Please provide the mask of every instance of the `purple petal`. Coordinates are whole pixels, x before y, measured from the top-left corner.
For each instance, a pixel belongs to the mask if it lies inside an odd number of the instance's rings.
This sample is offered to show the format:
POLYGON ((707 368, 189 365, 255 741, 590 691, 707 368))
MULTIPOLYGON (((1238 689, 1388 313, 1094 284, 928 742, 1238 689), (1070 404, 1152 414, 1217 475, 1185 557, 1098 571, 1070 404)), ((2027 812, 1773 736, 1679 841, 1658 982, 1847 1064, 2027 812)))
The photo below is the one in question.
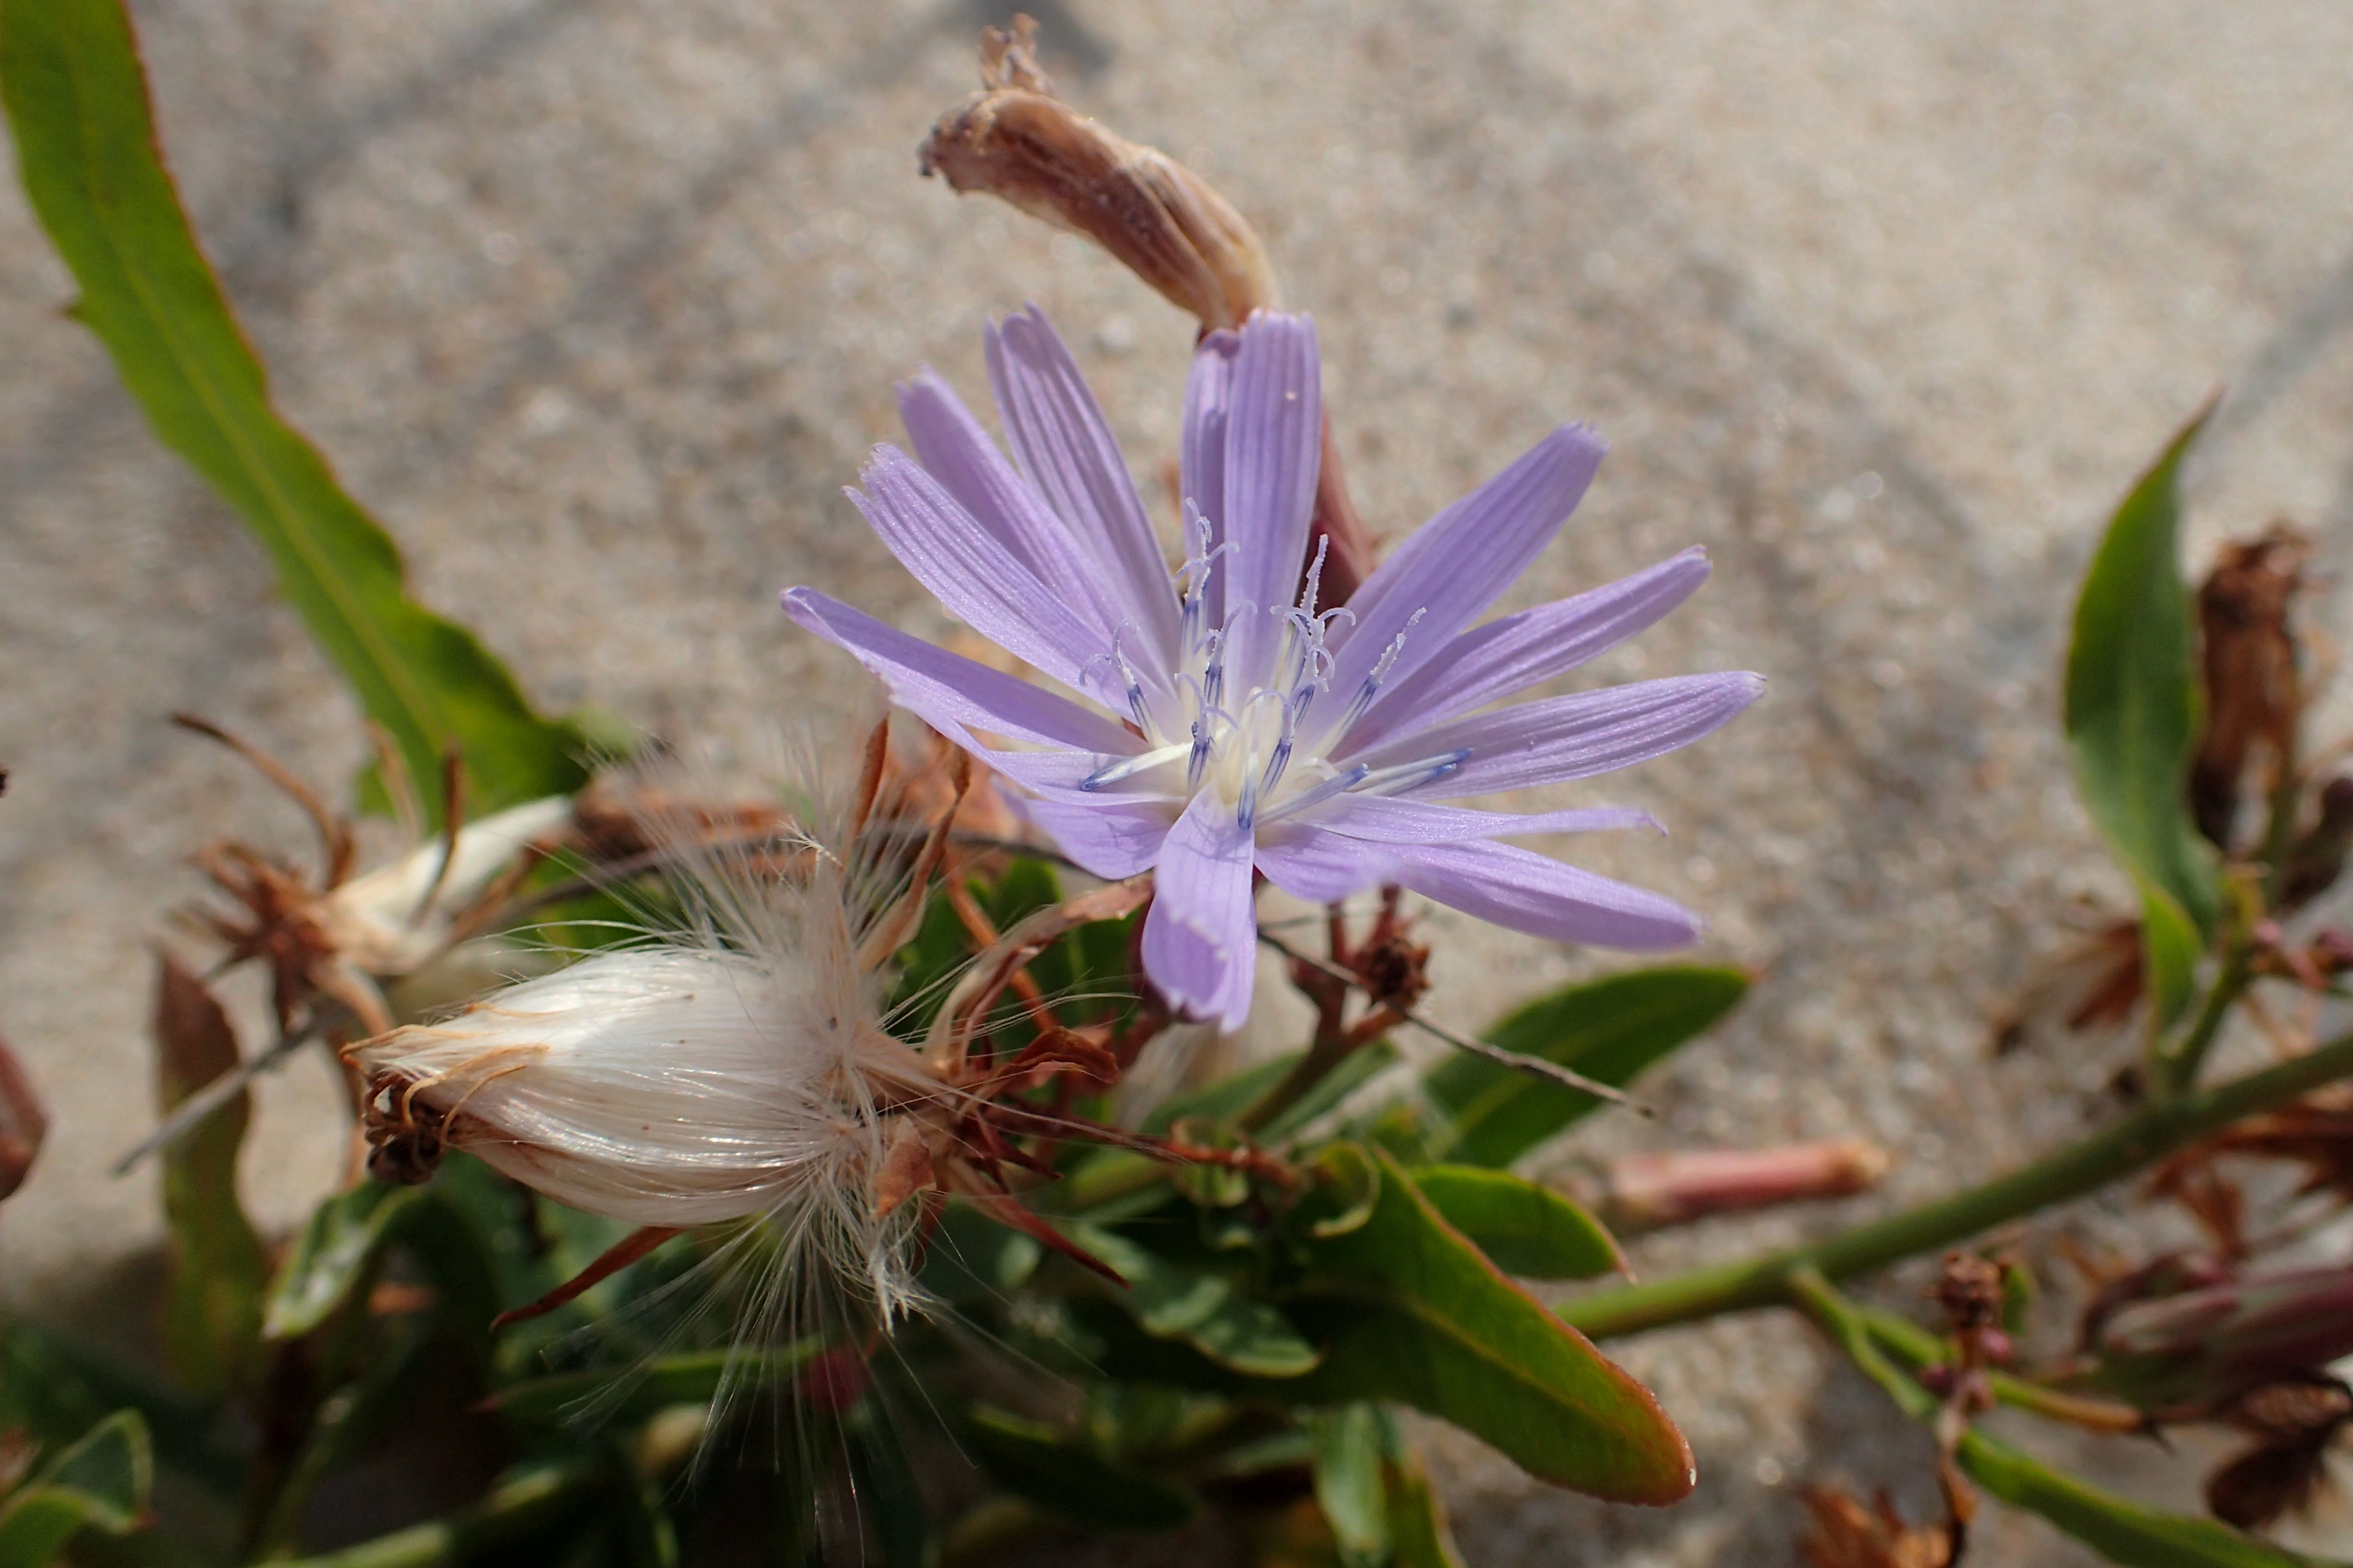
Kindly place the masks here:
POLYGON ((1358 893, 1395 881, 1401 868, 1397 856, 1387 848, 1312 825, 1291 823, 1267 829, 1256 850, 1257 865, 1275 886, 1293 896, 1315 903, 1337 903, 1358 893))
POLYGON ((1144 743, 1121 726, 1062 697, 897 630, 818 591, 798 586, 785 593, 783 605, 797 623, 852 654, 888 686, 892 700, 964 744, 967 727, 1045 745, 1072 749, 1092 757, 1134 755, 1144 743))
POLYGON ((1403 847, 1396 851, 1402 865, 1397 879, 1409 889, 1488 922, 1552 940, 1635 951, 1652 951, 1686 946, 1705 929, 1698 916, 1653 893, 1605 879, 1515 847, 1476 841, 1452 845, 1403 847))
POLYGON ((897 389, 902 416, 920 463, 960 505, 1064 604, 1083 616, 1105 649, 1124 613, 1113 611, 1092 552, 1082 549, 1051 508, 1019 475, 952 389, 928 369, 897 389))
POLYGON ((1530 815, 1470 810, 1407 798, 1342 795, 1316 813, 1313 826, 1349 838, 1398 845, 1439 845, 1478 839, 1541 834, 1621 830, 1641 827, 1662 833, 1665 830, 1648 812, 1625 808, 1584 808, 1530 815))
POLYGON ((1514 582, 1555 536, 1588 486, 1607 448, 1596 435, 1581 426, 1557 428, 1508 468, 1420 528, 1384 561, 1348 603, 1356 622, 1335 638, 1336 663, 1330 689, 1344 701, 1354 700, 1363 683, 1400 633, 1405 639, 1384 683, 1393 686, 1430 661, 1514 582))
POLYGON ((941 603, 979 633, 1069 686, 1086 690, 1089 669, 1106 649, 1101 638, 1000 542, 970 516, 934 478, 897 448, 880 446, 860 476, 865 493, 848 492, 889 549, 941 603))
POLYGON ((1146 973, 1171 1005, 1188 1016, 1214 1021, 1227 1033, 1239 1029, 1249 1015, 1255 973, 1255 921, 1252 902, 1252 837, 1237 824, 1234 809, 1210 790, 1199 792, 1168 834, 1158 858, 1155 898, 1145 921, 1141 950, 1146 973))
POLYGON ((1343 752, 1364 750, 1509 696, 1574 668, 1621 644, 1671 612, 1706 581, 1710 567, 1704 550, 1694 548, 1646 570, 1594 590, 1510 616, 1462 633, 1402 681, 1392 677, 1378 699, 1335 750, 1343 752))
POLYGON ((1413 792, 1425 799, 1446 799, 1578 779, 1621 768, 1672 752, 1715 730, 1753 702, 1765 689, 1761 676, 1737 672, 1650 680, 1526 703, 1446 724, 1388 743, 1367 755, 1345 759, 1379 768, 1468 752, 1460 767, 1413 792))
MULTIPOLYGON (((1235 331, 1220 331, 1207 334, 1198 344, 1187 381, 1180 451, 1180 490, 1199 509, 1209 527, 1212 550, 1229 539, 1225 516, 1226 452, 1236 357, 1242 339, 1235 331)), ((1225 578, 1230 567, 1221 557, 1211 572, 1202 601, 1208 626, 1221 626, 1225 618, 1225 578)), ((1183 541, 1188 555, 1196 541, 1183 541)))
POLYGON ((1320 366, 1313 321, 1307 317, 1259 312, 1246 324, 1233 366, 1225 458, 1223 536, 1236 543, 1226 606, 1256 605, 1258 612, 1237 619, 1228 659, 1230 685, 1240 691, 1266 683, 1284 625, 1281 614, 1297 602, 1319 467, 1321 437, 1320 366))
POLYGON ((1155 865, 1171 828, 1170 805, 1158 802, 1131 804, 1094 797, 1023 795, 1008 797, 1015 809, 1051 837, 1063 854, 1092 875, 1114 882, 1155 865))
POLYGON ((1169 569, 1104 416, 1064 345, 1034 305, 988 331, 985 344, 988 370, 1009 445, 1025 475, 1101 564, 1104 584, 1123 619, 1133 620, 1149 662, 1163 670, 1174 668, 1178 610, 1169 569))

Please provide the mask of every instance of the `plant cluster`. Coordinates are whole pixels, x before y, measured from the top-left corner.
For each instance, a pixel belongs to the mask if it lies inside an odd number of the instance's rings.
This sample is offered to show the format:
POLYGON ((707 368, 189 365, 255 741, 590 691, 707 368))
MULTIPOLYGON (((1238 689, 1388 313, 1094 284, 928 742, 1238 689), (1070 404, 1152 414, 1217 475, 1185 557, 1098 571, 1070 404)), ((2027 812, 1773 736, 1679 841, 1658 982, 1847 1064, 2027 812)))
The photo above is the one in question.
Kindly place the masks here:
MULTIPOLYGON (((1869 1187, 1890 1156, 1857 1143, 1644 1156, 1568 1192, 1514 1170, 1727 1015, 1752 977, 1694 963, 1624 969, 1534 1000, 1472 1035, 1431 1021, 1419 898, 1543 939, 1651 951, 1693 940, 1695 916, 1501 838, 1646 825, 1634 812, 1479 812, 1451 800, 1598 775, 1699 740, 1758 695, 1756 677, 1704 674, 1493 707, 1627 639, 1683 603, 1707 574, 1697 551, 1576 598, 1483 620, 1593 480, 1599 442, 1567 426, 1382 558, 1346 493, 1307 317, 1275 310, 1273 268, 1246 220, 1191 172, 1075 114, 1039 68, 1027 25, 987 36, 983 89, 934 128, 923 168, 1096 240, 1200 324, 1186 411, 1180 556, 1170 563, 1070 353, 1034 310, 990 330, 989 371, 1011 458, 936 377, 901 388, 913 456, 881 447, 853 496, 892 552, 957 616, 1071 696, 921 642, 809 587, 785 609, 877 675, 901 716, 808 742, 757 779, 711 777, 605 722, 545 718, 474 637, 411 600, 392 543, 277 410, 173 191, 120 0, 0 0, 0 88, 34 206, 153 429, 241 511, 377 737, 358 801, 404 819, 411 847, 364 868, 351 821, 259 748, 197 716, 179 722, 240 754, 316 831, 314 867, 230 842, 197 854, 216 892, 163 948, 153 1010, 158 1129, 125 1163, 160 1172, 170 1245, 162 1375, 122 1364, 53 1324, 0 1323, 0 1568, 87 1563, 982 1563, 1075 1532, 1196 1531, 1250 1561, 1430 1568, 1459 1560, 1407 1412, 1470 1432, 1540 1480, 1618 1502, 1672 1505, 1696 1478, 1672 1416, 1595 1342, 1758 1308, 1795 1310, 1933 1436, 1944 1512, 1924 1522, 1818 1488, 1803 1552, 1821 1568, 1950 1568, 1986 1496, 2032 1512, 2116 1562, 2160 1567, 2310 1563, 2261 1533, 2312 1499, 2352 1406, 2353 1269, 2321 1223, 2353 1195, 2353 1037, 2321 1037, 2353 941, 2310 917, 2353 843, 2353 773, 2305 731, 2315 683, 2295 622, 2310 543, 2285 528, 2231 547, 2194 594, 2180 572, 2177 474, 2205 419, 2192 420, 2115 512, 2079 597, 2064 721, 2084 796, 2138 904, 2069 956, 2001 1033, 2015 1047, 2050 1024, 2136 1037, 2107 1125, 2020 1170, 1781 1252, 1635 1285, 1612 1232, 1869 1187), (301 1049, 330 1051, 350 1083, 353 1179, 284 1240, 259 1234, 237 1193, 250 1081, 301 1049), (1997 1406, 2126 1440, 2219 1423, 2246 1440, 2208 1486, 2209 1519, 2143 1506, 2032 1459, 1984 1426, 1997 1406), (2195 1218, 2202 1247, 2083 1263, 2084 1305, 2064 1344, 2034 1325, 2037 1224, 2070 1200, 2127 1181, 2195 1218), (1298 1049, 1219 1073, 1188 1070, 1205 1034, 1249 1016, 1265 954, 1314 1014, 1298 1049), (1942 1255, 1926 1323, 1850 1294, 1854 1279, 1942 1255), (245 964, 268 977, 270 1039, 243 1042, 215 986, 245 964), (1261 910, 1262 882, 1322 912, 1288 922, 1261 910), (2274 1059, 2218 1075, 2226 1035, 2274 1059)), ((0 1199, 26 1179, 47 1129, 33 1084, 0 1047, 0 1199)))

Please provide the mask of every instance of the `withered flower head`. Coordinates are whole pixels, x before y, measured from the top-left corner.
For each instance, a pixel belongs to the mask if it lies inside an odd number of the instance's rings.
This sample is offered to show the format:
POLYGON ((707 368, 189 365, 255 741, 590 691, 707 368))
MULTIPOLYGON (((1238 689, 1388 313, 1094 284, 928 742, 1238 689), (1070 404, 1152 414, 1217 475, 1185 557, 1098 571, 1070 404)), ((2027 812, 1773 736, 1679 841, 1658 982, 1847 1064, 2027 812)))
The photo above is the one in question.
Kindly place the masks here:
POLYGON ((983 37, 983 89, 941 117, 921 151, 922 172, 943 175, 955 191, 992 193, 1041 220, 1094 240, 1175 304, 1198 317, 1205 330, 1237 328, 1256 310, 1276 303, 1273 273, 1263 246, 1246 220, 1207 183, 1157 150, 1124 140, 1061 101, 1035 59, 1033 20, 1021 15, 1011 36, 990 27, 983 37))

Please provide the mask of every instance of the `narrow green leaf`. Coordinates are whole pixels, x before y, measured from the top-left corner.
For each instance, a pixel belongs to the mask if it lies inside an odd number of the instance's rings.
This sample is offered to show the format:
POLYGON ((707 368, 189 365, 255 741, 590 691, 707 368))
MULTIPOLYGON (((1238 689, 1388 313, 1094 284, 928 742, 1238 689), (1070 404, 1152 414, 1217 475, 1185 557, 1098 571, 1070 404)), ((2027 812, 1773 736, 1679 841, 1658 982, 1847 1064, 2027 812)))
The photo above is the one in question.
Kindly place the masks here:
POLYGON ((17 1320, 0 1323, 0 1425, 23 1426, 49 1447, 73 1441, 118 1411, 128 1408, 139 1414, 157 1458, 176 1472, 218 1496, 236 1497, 248 1480, 245 1435, 228 1431, 217 1401, 197 1399, 176 1386, 116 1363, 112 1358, 17 1320))
POLYGON ((600 1369, 549 1375, 508 1384, 485 1402, 486 1406, 520 1422, 554 1424, 594 1411, 613 1419, 629 1419, 674 1405, 710 1403, 732 1378, 754 1386, 782 1383, 822 1346, 822 1340, 811 1339, 773 1351, 720 1350, 659 1357, 641 1368, 600 1369))
POLYGON ((370 1180, 315 1207, 279 1268, 266 1297, 262 1333, 272 1341, 297 1338, 319 1327, 372 1277, 375 1262, 396 1223, 425 1199, 422 1188, 391 1186, 370 1180))
POLYGON ((1388 1490, 1393 1568, 1464 1568, 1441 1503, 1419 1462, 1409 1456, 1391 1468, 1388 1490))
POLYGON ((146 1428, 135 1412, 121 1411, 101 1422, 0 1505, 0 1568, 45 1568, 79 1531, 87 1529, 119 1537, 142 1527, 153 1480, 153 1463, 146 1428))
MULTIPOLYGON (((244 1384, 259 1366, 263 1295, 270 1277, 268 1252, 241 1206, 237 1189, 237 1162, 248 1118, 248 1096, 242 1090, 162 1154, 161 1165, 170 1267, 164 1321, 165 1352, 172 1369, 191 1392, 216 1396, 244 1384)), ((239 1064, 239 1046, 227 1014, 197 976, 166 954, 161 957, 153 1024, 157 1053, 158 1113, 167 1115, 188 1097, 239 1064)))
POLYGON ((1385 1478, 1379 1414, 1371 1405, 1358 1404, 1310 1416, 1315 1495, 1347 1568, 1378 1568, 1389 1559, 1391 1548, 1389 1501, 1385 1478))
POLYGON ((1053 1428, 988 1406, 973 1407, 963 1435, 971 1452, 1002 1487, 1037 1506, 1083 1524, 1111 1530, 1165 1531, 1188 1522, 1198 1508, 1187 1492, 1116 1464, 1053 1428))
POLYGON ((1226 1275, 1172 1265, 1125 1237, 1099 1227, 1072 1226, 1068 1232, 1072 1239, 1121 1274, 1130 1288, 1120 1298, 1146 1332, 1157 1338, 1182 1340, 1219 1364, 1255 1377, 1295 1378, 1314 1369, 1322 1358, 1278 1309, 1250 1297, 1226 1275))
MULTIPOLYGON (((1619 973, 1557 992, 1523 1006, 1487 1032, 1485 1038, 1506 1050, 1538 1056, 1613 1086, 1623 1086, 1646 1068, 1713 1026, 1741 1000, 1750 982, 1739 970, 1694 966, 1667 966, 1619 973)), ((1438 1064, 1424 1079, 1428 1096, 1446 1123, 1430 1133, 1430 1157, 1467 1164, 1503 1166, 1601 1104, 1594 1096, 1535 1079, 1479 1058, 1458 1052, 1438 1064)))
POLYGON ((913 1468, 894 1426, 887 1419, 877 1399, 871 1394, 840 1419, 840 1427, 858 1506, 873 1540, 880 1545, 882 1568, 929 1568, 933 1553, 929 1517, 914 1477, 913 1468))
POLYGON ((2324 1561, 2287 1551, 2210 1520, 2164 1512, 2116 1496, 2043 1465, 1979 1431, 1963 1437, 1958 1455, 1962 1468, 1991 1495, 2040 1516, 2114 1562, 2133 1568, 2329 1568, 2324 1561))
POLYGON ((1567 1197, 1507 1173, 1472 1166, 1438 1165, 1417 1168, 1412 1178, 1440 1214, 1508 1275, 1538 1279, 1588 1279, 1622 1269, 1625 1264, 1616 1243, 1598 1220, 1567 1197))
POLYGON ((394 737, 427 812, 438 816, 438 780, 445 748, 464 756, 477 811, 575 790, 586 778, 576 731, 534 714, 509 673, 465 630, 407 598, 403 566, 393 541, 341 488, 322 456, 271 407, 265 373, 203 256, 161 155, 132 26, 120 0, 0 0, 0 89, 33 208, 83 291, 74 313, 100 338, 156 432, 241 513, 275 563, 282 589, 373 717, 394 737))
POLYGON ((2114 513, 2078 598, 2066 669, 2065 725, 2083 801, 2114 852, 2133 877, 2147 907, 2151 987, 2160 1020, 2169 1019, 2189 998, 2191 982, 2183 956, 2202 945, 2195 936, 2212 930, 2221 903, 2217 867, 2196 829, 2187 797, 2188 773, 2200 729, 2200 690, 2190 592, 2179 564, 2179 468, 2212 412, 2210 404, 2179 433, 2114 513))
MULTIPOLYGON (((1314 1237, 1301 1226, 1306 1271, 1284 1303, 1287 1313, 1326 1352, 1324 1366, 1290 1384, 1290 1398, 1302 1405, 1370 1400, 1406 1403, 1477 1435, 1540 1479, 1613 1500, 1666 1503, 1688 1494, 1694 1478, 1688 1446, 1650 1393, 1510 1279, 1446 1222, 1394 1158, 1377 1151, 1380 1191, 1367 1222, 1339 1236, 1314 1237)), ((1303 1205, 1301 1217, 1311 1222, 1319 1195, 1303 1205)))

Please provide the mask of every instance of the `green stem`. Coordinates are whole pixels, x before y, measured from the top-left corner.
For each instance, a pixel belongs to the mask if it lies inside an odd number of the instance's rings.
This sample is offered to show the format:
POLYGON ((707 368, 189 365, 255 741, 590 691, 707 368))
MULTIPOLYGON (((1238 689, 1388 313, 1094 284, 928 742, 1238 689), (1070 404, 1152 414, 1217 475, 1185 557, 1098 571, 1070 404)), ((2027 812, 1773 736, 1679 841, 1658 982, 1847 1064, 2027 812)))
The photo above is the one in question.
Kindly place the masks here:
POLYGON ((1802 1263, 1785 1271, 1780 1283, 1793 1304, 1799 1306, 1834 1342, 1909 1415, 1917 1420, 1933 1420, 1938 1413, 1939 1403, 1926 1389, 1886 1359, 1873 1342, 1862 1314, 1836 1289, 1817 1268, 1802 1263))
POLYGON ((1873 1270, 1911 1256, 1956 1244, 1996 1226, 2095 1190, 2245 1116, 2276 1106, 2353 1072, 2353 1036, 2348 1034, 2300 1058, 2220 1085, 2160 1100, 2042 1160, 1957 1194, 1862 1226, 1821 1242, 1641 1285, 1596 1293, 1565 1305, 1565 1321, 1597 1340, 1776 1304, 1784 1300, 1791 1270, 1811 1268, 1831 1281, 1873 1270))
POLYGON ((2195 1084, 2207 1054, 2227 1020, 2230 1011, 2252 980, 2250 948, 2242 935, 2235 933, 2227 938, 2228 949, 2223 966, 2199 1015, 2179 1043, 2157 1052, 2155 1089, 2160 1096, 2185 1092, 2195 1084))
MULTIPOLYGON (((2116 1402, 2073 1394, 2002 1372, 1989 1370, 1985 1376, 1998 1402, 2052 1420, 2110 1434, 2140 1431, 2145 1424, 2137 1410, 2116 1402)), ((1946 1342, 1929 1331, 1893 1313, 1858 1305, 1854 1309, 1872 1337, 1915 1370, 1939 1363, 1946 1355, 1946 1342)))
POLYGON ((431 1568, 466 1561, 490 1549, 521 1540, 565 1519, 617 1483, 605 1466, 591 1461, 541 1467, 520 1473, 502 1482, 478 1504, 447 1519, 421 1524, 329 1553, 282 1564, 280 1568, 431 1568))
POLYGON ((1266 1126, 1318 1084, 1360 1045, 1347 1031, 1320 1035, 1283 1079, 1237 1120, 1237 1127, 1247 1133, 1266 1126))

